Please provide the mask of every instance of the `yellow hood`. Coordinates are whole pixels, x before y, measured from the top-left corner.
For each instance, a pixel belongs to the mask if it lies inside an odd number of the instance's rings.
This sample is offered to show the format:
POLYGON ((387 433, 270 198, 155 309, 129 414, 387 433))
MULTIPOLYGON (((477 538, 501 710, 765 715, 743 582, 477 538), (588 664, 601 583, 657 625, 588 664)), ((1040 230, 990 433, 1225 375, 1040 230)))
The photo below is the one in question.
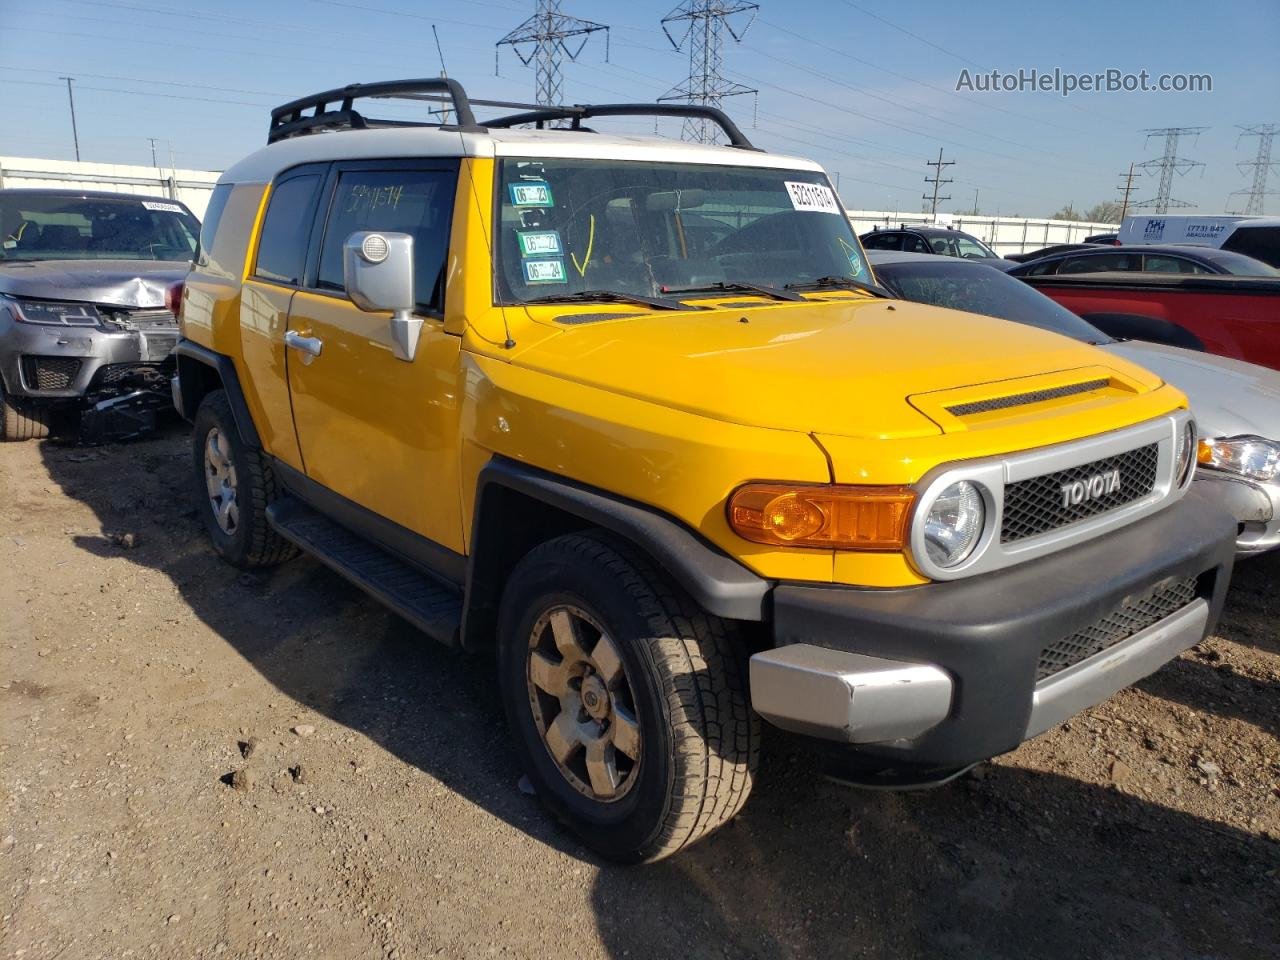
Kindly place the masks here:
MULTIPOLYGON (((514 362, 531 369, 710 418, 753 426, 836 436, 894 438, 927 436, 985 425, 961 424, 931 403, 931 395, 967 400, 1022 393, 1077 380, 1111 376, 1115 391, 1129 396, 1157 389, 1162 381, 1145 371, 1085 344, 1021 324, 900 301, 835 300, 822 303, 756 305, 691 312, 657 312, 616 320, 554 325, 560 332, 518 354, 514 362), (1010 380, 1020 381, 1003 390, 998 384, 1010 380)), ((1024 408, 1010 413, 1025 416, 1032 411, 1024 408)))

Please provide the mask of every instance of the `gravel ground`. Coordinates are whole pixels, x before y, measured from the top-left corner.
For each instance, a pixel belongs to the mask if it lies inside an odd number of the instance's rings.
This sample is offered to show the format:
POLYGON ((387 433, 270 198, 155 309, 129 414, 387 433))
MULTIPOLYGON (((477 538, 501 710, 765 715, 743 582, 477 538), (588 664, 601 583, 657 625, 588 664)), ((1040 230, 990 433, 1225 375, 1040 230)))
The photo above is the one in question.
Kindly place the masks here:
POLYGON ((0 955, 13 958, 236 957, 681 957, 1266 958, 1280 953, 1280 556, 1241 563, 1218 634, 1145 682, 941 790, 911 794, 857 792, 819 779, 813 759, 785 736, 771 736, 757 789, 741 818, 709 840, 660 865, 623 869, 597 862, 552 824, 522 789, 487 661, 435 647, 316 563, 301 558, 267 574, 242 575, 214 558, 186 496, 189 465, 185 432, 178 425, 149 441, 93 450, 33 443, 0 447, 0 897, 0 955))

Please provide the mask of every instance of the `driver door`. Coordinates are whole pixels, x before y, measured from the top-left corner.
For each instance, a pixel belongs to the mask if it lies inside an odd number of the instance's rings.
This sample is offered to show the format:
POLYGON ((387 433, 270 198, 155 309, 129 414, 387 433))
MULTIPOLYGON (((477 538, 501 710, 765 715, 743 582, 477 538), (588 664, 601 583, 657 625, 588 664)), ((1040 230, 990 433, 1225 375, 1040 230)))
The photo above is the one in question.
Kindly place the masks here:
POLYGON ((306 475, 327 490, 377 516, 354 511, 354 517, 376 524, 379 517, 459 553, 462 548, 461 508, 458 488, 457 425, 459 337, 443 332, 444 274, 458 169, 458 160, 337 163, 328 176, 317 228, 321 240, 309 266, 308 285, 293 296, 288 321, 288 377, 298 441, 306 475), (394 357, 388 314, 363 312, 348 299, 343 281, 342 244, 357 229, 405 233, 413 236, 417 314, 426 320, 415 358, 410 363, 394 357))

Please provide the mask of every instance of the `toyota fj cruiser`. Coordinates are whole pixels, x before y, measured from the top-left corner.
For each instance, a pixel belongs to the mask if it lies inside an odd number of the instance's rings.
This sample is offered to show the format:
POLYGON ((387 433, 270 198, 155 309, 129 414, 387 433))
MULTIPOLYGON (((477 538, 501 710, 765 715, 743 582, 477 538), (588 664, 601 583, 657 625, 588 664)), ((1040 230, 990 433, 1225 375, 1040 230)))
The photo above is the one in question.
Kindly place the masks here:
POLYGON ((176 403, 193 422, 194 484, 215 549, 235 565, 274 565, 301 547, 438 640, 493 653, 516 749, 541 800, 599 853, 628 861, 666 856, 728 821, 746 801, 757 761, 761 719, 828 745, 836 772, 850 781, 902 786, 936 783, 1049 728, 1143 676, 1204 637, 1220 609, 1234 552, 1231 518, 1189 493, 1196 437, 1182 394, 1125 360, 1041 330, 889 299, 876 283, 828 179, 815 163, 759 152, 720 110, 663 104, 531 108, 480 123, 456 81, 423 80, 353 86, 301 99, 273 110, 268 146, 229 169, 216 187, 181 305, 176 403), (718 123, 730 143, 712 146, 592 132, 588 119, 641 113, 696 117, 718 123), (405 125, 365 117, 354 100, 398 95, 444 101, 453 123, 405 125))

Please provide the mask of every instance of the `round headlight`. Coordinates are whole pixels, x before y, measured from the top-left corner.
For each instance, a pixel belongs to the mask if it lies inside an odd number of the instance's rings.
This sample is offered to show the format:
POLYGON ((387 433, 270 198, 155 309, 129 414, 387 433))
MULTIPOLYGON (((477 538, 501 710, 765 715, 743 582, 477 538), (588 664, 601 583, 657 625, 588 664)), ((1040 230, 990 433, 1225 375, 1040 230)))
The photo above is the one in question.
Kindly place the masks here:
POLYGON ((1197 429, 1194 421, 1188 420, 1179 434, 1175 451, 1175 473, 1176 483, 1180 487, 1189 481, 1197 459, 1197 429))
POLYGON ((969 481, 959 481, 945 488, 934 500, 924 520, 923 532, 926 551, 931 562, 942 568, 953 567, 966 559, 972 552, 983 532, 985 517, 984 499, 978 487, 969 481))

